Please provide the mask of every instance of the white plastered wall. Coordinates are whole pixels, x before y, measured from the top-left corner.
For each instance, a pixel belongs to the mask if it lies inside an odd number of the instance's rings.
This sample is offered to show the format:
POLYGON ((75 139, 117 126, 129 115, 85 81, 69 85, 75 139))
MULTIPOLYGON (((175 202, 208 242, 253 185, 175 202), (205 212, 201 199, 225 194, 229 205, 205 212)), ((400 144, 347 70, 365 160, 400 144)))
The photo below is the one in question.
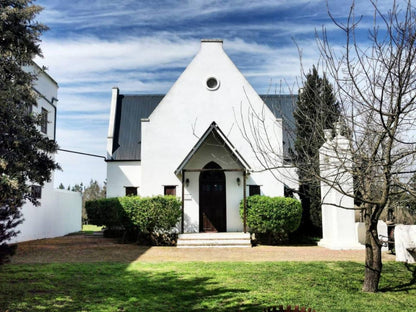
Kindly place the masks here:
POLYGON ((53 189, 53 183, 47 183, 42 189, 42 196, 39 206, 35 206, 28 201, 21 209, 24 220, 16 229, 21 232, 9 242, 14 243, 25 241, 62 236, 70 233, 80 231, 82 226, 82 215, 81 211, 82 203, 82 198, 80 193, 70 191, 53 189))
POLYGON ((323 237, 317 245, 331 249, 362 249, 363 247, 358 240, 358 235, 355 222, 355 217, 353 193, 353 179, 349 169, 352 168, 352 157, 349 151, 349 143, 347 139, 340 134, 340 129, 338 126, 336 136, 332 140, 332 130, 325 130, 327 140, 320 149, 320 173, 323 180, 321 181, 322 213, 322 223, 323 237), (345 194, 336 189, 333 185, 340 186, 345 194))
POLYGON ((141 185, 141 166, 140 161, 107 161, 107 198, 121 196, 125 196, 125 187, 138 187, 138 194, 141 194, 140 183, 141 185))
POLYGON ((56 113, 57 97, 58 85, 48 74, 35 64, 33 66, 25 67, 24 70, 38 76, 34 83, 33 87, 37 96, 37 105, 32 108, 33 113, 39 114, 42 112, 42 108, 46 110, 48 114, 47 115, 48 122, 47 127, 47 135, 50 139, 54 140, 55 130, 55 117, 56 113))
POLYGON ((408 225, 398 224, 395 228, 394 233, 394 237, 396 256, 396 261, 411 263, 416 263, 416 225, 408 225))

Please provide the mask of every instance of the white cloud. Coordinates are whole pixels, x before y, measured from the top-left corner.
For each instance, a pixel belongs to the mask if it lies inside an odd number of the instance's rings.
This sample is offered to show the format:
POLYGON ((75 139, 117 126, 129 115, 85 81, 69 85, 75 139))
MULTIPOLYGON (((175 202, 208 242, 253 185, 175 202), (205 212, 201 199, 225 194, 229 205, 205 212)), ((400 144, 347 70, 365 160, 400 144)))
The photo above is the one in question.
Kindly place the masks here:
POLYGON ((95 121, 93 122, 99 122, 104 121, 107 123, 109 119, 109 114, 107 113, 102 113, 86 114, 82 112, 78 112, 75 116, 75 114, 71 115, 64 115, 61 119, 61 121, 64 120, 67 122, 75 121, 82 122, 91 122, 91 118, 95 121))
MULTIPOLYGON (((191 39, 178 39, 174 41, 165 39, 166 34, 161 38, 153 38, 145 37, 132 40, 124 38, 119 41, 111 41, 88 37, 83 37, 78 40, 67 41, 55 39, 44 42, 45 59, 41 60, 49 66, 49 72, 61 85, 59 92, 60 106, 64 112, 69 111, 101 111, 109 106, 110 93, 113 86, 118 86, 125 93, 166 93, 182 71, 197 52, 199 47, 199 40, 191 39), (101 100, 105 94, 109 94, 106 99, 101 100), (100 99, 97 98, 97 93, 101 94, 100 99)), ((294 76, 298 74, 299 61, 295 45, 272 47, 268 45, 245 41, 241 38, 235 38, 231 40, 225 40, 224 45, 226 52, 230 54, 237 65, 247 77, 264 77, 263 85, 267 84, 270 79, 279 76, 294 76), (248 60, 258 60, 255 64, 251 64, 248 60)))
POLYGON ((57 127, 57 141, 60 146, 65 149, 77 150, 77 151, 96 154, 105 155, 106 148, 107 126, 107 122, 101 124, 101 126, 93 127, 86 125, 84 127, 74 128, 63 128, 60 126, 57 127))
MULTIPOLYGON (((152 80, 145 82, 133 78, 129 79, 124 78, 122 73, 116 74, 115 72, 112 82, 95 83, 91 82, 90 83, 86 82, 81 86, 68 84, 60 96, 60 101, 64 101, 63 97, 77 95, 99 93, 104 94, 108 94, 108 97, 105 102, 100 104, 108 104, 109 102, 112 87, 119 87, 123 92, 144 93, 165 93, 174 81, 175 77, 167 81, 161 81, 156 77, 152 80)), ((93 102, 97 102, 97 98, 91 98, 93 102)), ((88 99, 85 103, 89 105, 88 99)), ((99 76, 98 72, 96 76, 99 76)))
MULTIPOLYGON (((95 27, 113 25, 116 23, 120 26, 126 25, 131 26, 146 26, 154 24, 156 22, 168 25, 179 22, 204 18, 220 15, 222 16, 245 12, 249 13, 260 10, 280 10, 307 5, 311 0, 258 0, 254 1, 238 0, 229 0, 225 1, 209 0, 173 1, 136 1, 132 0, 106 1, 90 1, 85 6, 85 1, 77 0, 72 0, 70 6, 63 4, 64 0, 39 0, 39 4, 49 8, 42 13, 42 19, 46 24, 63 25, 75 25, 79 28, 88 27, 95 27)), ((324 1, 320 0, 319 2, 315 1, 315 5, 320 2, 324 8, 324 1)))
POLYGON ((45 39, 42 45, 44 60, 38 58, 37 63, 45 63, 51 73, 55 77, 63 77, 64 82, 77 80, 79 76, 94 73, 102 73, 119 70, 131 70, 137 68, 146 68, 154 70, 162 67, 167 68, 182 66, 188 62, 198 49, 199 43, 194 40, 187 40, 179 39, 175 41, 160 37, 123 38, 122 40, 115 41, 101 40, 95 37, 81 37, 69 40, 53 39, 45 39))
POLYGON ((71 88, 63 88, 58 91, 58 95, 59 99, 57 107, 59 113, 82 112, 87 113, 89 112, 94 113, 99 113, 105 110, 109 110, 110 106, 111 94, 111 89, 107 89, 105 95, 101 97, 93 96, 90 94, 84 95, 75 93, 77 92, 72 92, 71 88))

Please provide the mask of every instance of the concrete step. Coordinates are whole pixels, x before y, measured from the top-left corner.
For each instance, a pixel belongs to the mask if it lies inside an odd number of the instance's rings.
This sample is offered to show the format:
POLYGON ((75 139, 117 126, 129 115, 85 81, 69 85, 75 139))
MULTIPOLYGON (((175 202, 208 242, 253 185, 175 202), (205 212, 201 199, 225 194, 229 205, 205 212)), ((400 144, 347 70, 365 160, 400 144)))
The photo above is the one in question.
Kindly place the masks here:
POLYGON ((226 233, 191 233, 181 234, 178 236, 177 247, 180 248, 197 248, 220 247, 224 248, 237 247, 251 247, 250 233, 224 232, 226 233))

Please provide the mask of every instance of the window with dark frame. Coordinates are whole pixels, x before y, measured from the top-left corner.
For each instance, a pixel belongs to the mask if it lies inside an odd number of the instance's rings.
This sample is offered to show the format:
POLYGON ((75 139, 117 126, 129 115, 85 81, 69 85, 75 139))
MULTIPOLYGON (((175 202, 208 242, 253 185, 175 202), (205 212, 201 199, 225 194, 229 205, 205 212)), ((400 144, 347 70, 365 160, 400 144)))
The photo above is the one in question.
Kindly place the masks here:
POLYGON ((169 195, 176 196, 176 186, 169 185, 165 185, 164 188, 164 195, 169 195))
POLYGON ((260 189, 260 185, 249 185, 249 196, 257 195, 261 195, 260 189))
POLYGON ((139 188, 135 187, 125 187, 125 195, 128 196, 137 196, 138 193, 137 190, 139 188))
POLYGON ((47 134, 48 115, 48 111, 46 109, 42 108, 41 111, 41 120, 40 124, 41 130, 42 133, 47 134))
POLYGON ((26 106, 26 112, 28 116, 32 114, 33 112, 33 106, 32 104, 28 104, 24 106, 26 106))
POLYGON ((36 199, 40 199, 42 194, 42 190, 41 186, 37 185, 32 185, 31 187, 31 191, 32 197, 36 199))

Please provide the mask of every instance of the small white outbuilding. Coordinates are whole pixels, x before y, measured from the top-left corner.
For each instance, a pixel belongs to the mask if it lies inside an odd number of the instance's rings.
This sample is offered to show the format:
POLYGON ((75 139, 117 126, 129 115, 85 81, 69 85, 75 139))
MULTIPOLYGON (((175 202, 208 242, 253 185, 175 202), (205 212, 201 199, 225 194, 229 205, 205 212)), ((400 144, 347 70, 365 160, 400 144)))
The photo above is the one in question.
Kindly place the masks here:
POLYGON ((297 179, 295 170, 286 164, 290 142, 283 130, 283 116, 292 116, 294 96, 286 95, 271 95, 259 96, 224 51, 222 40, 202 40, 200 50, 166 95, 122 95, 117 88, 113 87, 107 145, 107 198, 131 194, 146 196, 170 194, 183 198, 183 218, 181 226, 181 232, 241 232, 245 228, 239 212, 240 201, 246 196, 257 194, 272 196, 284 196, 286 189, 297 189, 297 179), (261 152, 273 157, 276 170, 263 170, 261 152))

